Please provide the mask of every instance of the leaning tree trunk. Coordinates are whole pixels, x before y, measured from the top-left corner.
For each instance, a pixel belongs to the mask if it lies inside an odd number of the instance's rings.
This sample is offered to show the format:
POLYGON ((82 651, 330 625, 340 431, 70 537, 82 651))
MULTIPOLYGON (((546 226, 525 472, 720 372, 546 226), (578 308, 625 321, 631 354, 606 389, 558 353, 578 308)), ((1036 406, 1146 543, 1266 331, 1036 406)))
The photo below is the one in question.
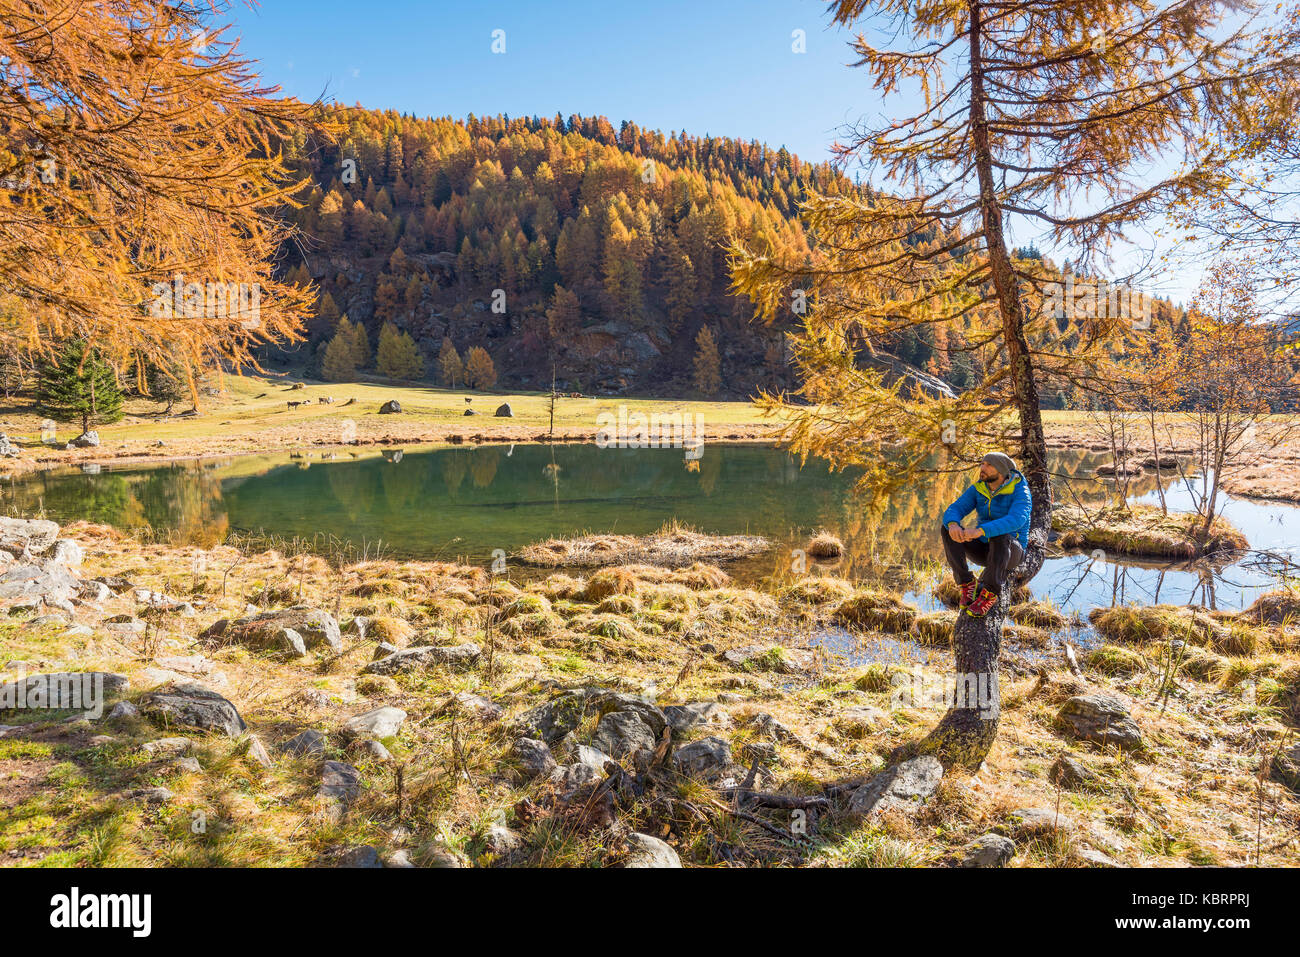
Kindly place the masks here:
POLYGON ((1050 478, 1046 458, 1046 444, 1031 354, 1025 331, 1024 305, 1004 236, 1002 213, 996 187, 986 114, 981 42, 981 2, 972 0, 970 7, 971 130, 974 162, 979 180, 983 232, 992 283, 996 293, 1021 430, 1021 468, 1033 497, 1029 546, 1022 561, 1005 584, 996 606, 982 619, 960 612, 954 630, 955 684, 956 694, 941 722, 921 744, 921 751, 934 754, 947 766, 978 768, 988 753, 996 736, 1000 714, 998 669, 1002 631, 1014 587, 1031 579, 1043 565, 1052 505, 1050 478))

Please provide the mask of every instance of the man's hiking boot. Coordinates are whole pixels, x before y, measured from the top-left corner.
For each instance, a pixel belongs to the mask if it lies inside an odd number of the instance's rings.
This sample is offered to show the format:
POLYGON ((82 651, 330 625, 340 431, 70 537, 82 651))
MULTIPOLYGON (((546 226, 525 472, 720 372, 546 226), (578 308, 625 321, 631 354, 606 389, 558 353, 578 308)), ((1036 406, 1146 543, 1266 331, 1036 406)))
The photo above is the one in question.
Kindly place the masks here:
POLYGON ((997 594, 986 588, 981 588, 978 594, 966 609, 967 614, 977 618, 985 617, 997 603, 998 599, 997 594))
POLYGON ((959 609, 963 610, 969 607, 975 598, 978 584, 977 579, 973 579, 965 583, 959 583, 960 598, 959 605, 959 609))

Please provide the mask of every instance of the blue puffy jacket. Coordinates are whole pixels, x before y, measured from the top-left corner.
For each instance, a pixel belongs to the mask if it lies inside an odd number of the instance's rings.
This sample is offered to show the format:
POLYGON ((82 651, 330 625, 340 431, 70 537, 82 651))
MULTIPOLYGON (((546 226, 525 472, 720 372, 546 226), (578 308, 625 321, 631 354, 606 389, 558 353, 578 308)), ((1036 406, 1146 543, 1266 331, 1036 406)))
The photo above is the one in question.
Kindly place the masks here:
POLYGON ((960 523, 973 511, 977 513, 984 540, 1008 533, 1016 534, 1022 548, 1027 548, 1032 502, 1031 494, 1023 474, 1016 470, 999 488, 991 492, 983 480, 978 480, 944 511, 940 525, 946 526, 950 523, 960 523))

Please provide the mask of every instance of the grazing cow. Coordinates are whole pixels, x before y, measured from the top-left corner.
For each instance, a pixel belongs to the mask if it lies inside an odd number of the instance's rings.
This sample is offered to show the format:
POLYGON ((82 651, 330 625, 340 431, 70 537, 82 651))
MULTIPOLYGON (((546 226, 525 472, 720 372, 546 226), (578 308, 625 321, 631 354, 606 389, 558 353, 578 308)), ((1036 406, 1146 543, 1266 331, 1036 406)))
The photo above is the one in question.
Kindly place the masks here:
POLYGON ((289 400, 287 403, 288 408, 291 410, 307 403, 306 402, 289 400))
POLYGON ((333 398, 329 396, 318 397, 317 401, 320 404, 333 404, 333 398))

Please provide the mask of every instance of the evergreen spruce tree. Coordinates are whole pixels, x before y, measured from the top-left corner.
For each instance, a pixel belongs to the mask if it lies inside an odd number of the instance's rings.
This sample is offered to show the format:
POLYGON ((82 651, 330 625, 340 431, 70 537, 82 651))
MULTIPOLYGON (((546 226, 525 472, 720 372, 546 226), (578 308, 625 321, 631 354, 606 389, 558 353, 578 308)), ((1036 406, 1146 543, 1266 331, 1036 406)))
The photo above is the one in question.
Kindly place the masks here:
POLYGON ((96 351, 88 350, 84 342, 76 341, 69 344, 57 358, 41 365, 37 386, 37 410, 55 421, 64 422, 80 422, 84 433, 93 424, 117 422, 123 417, 122 397, 113 369, 101 359, 96 351))

